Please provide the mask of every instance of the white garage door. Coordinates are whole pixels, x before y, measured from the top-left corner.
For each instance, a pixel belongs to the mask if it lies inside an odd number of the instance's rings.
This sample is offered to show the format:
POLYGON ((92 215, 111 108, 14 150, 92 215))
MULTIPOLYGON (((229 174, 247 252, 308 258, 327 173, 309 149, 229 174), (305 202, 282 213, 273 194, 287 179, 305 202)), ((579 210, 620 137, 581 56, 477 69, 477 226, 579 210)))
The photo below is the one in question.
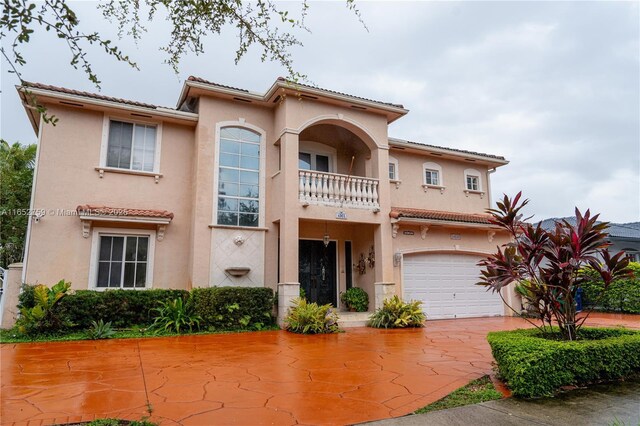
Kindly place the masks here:
POLYGON ((456 318, 490 316, 499 316, 504 314, 503 303, 499 295, 483 287, 474 284, 479 281, 480 269, 476 264, 482 258, 473 255, 451 254, 411 254, 404 256, 403 267, 404 271, 403 284, 405 300, 419 300, 423 302, 422 308, 430 319, 456 318))

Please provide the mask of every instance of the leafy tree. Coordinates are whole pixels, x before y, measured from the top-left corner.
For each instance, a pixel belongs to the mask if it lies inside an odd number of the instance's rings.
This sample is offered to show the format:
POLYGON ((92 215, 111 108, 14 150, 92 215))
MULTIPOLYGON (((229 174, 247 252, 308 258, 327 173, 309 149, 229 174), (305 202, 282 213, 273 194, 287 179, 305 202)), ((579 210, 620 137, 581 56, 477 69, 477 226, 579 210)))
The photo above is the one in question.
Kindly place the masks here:
POLYGON ((519 292, 539 315, 542 321, 542 326, 535 325, 545 333, 553 333, 553 323, 558 324, 563 340, 576 340, 578 332, 589 315, 577 318, 575 301, 577 290, 590 278, 581 271, 588 265, 601 280, 603 291, 607 290, 613 281, 629 275, 628 261, 623 252, 611 255, 608 250, 607 233, 608 223, 597 221, 599 215, 591 216, 588 209, 584 215, 576 208, 576 226, 565 220, 556 223, 555 229, 548 231, 542 228, 540 224, 534 225, 524 222, 521 210, 529 201, 521 199, 521 192, 511 199, 505 195, 503 201, 496 204, 498 208, 489 210, 493 217, 491 222, 507 231, 513 240, 499 248, 497 252, 478 263, 483 267, 481 284, 497 292, 515 282, 518 286, 519 292))
POLYGON ((14 262, 21 261, 25 242, 25 236, 29 217, 27 213, 30 206, 30 201, 34 166, 35 164, 36 148, 35 144, 24 146, 17 143, 11 145, 4 140, 0 140, 0 265, 4 267, 14 262))
MULTIPOLYGON (((160 48, 167 54, 166 62, 177 72, 181 58, 189 52, 200 54, 205 52, 203 39, 210 35, 219 34, 224 30, 235 27, 239 42, 235 60, 236 64, 253 45, 262 49, 261 59, 279 62, 294 80, 303 76, 294 70, 290 48, 302 44, 293 33, 300 30, 310 32, 304 21, 310 8, 307 0, 301 1, 299 18, 295 18, 285 9, 272 0, 249 1, 245 0, 102 0, 97 5, 106 19, 117 26, 119 38, 128 35, 138 42, 146 31, 145 21, 166 19, 171 28, 167 44, 160 48)), ((4 0, 0 20, 0 38, 15 37, 4 47, 0 48, 1 53, 21 80, 19 68, 27 63, 21 51, 21 45, 28 43, 36 28, 40 27, 67 43, 71 56, 70 65, 83 70, 94 84, 99 87, 100 81, 87 56, 89 46, 96 46, 102 49, 106 54, 135 68, 137 64, 110 40, 105 38, 99 32, 84 32, 69 0, 48 0, 42 1, 4 0)), ((345 0, 347 8, 351 10, 365 27, 354 0, 345 0)))

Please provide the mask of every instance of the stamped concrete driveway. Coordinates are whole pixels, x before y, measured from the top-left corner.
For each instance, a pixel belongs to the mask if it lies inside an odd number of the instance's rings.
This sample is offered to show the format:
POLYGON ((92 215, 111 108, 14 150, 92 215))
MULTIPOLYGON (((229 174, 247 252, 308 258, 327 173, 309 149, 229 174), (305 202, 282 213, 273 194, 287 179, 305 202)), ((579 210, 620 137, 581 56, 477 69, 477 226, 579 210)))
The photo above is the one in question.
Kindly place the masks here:
MULTIPOLYGON (((138 419, 151 413, 151 419, 165 425, 349 424, 404 415, 432 402, 475 379, 492 371, 492 357, 486 339, 487 332, 528 326, 523 320, 512 318, 483 318, 427 322, 426 328, 403 330, 348 329, 346 333, 334 335, 304 336, 278 331, 236 334, 189 336, 166 338, 22 344, 2 344, 1 349, 1 423, 34 425, 64 423, 106 417, 138 419)), ((624 325, 640 328, 638 317, 598 315, 589 321, 593 325, 624 325)))

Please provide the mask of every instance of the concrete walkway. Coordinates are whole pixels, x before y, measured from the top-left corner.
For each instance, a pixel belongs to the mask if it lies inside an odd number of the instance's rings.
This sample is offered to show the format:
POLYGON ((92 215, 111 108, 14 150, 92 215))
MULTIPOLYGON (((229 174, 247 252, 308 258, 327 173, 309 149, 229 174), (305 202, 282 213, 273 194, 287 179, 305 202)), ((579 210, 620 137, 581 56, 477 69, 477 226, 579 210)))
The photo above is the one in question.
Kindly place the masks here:
MULTIPOLYGON (((470 381, 492 372, 492 356, 485 335, 490 331, 527 327, 528 323, 515 317, 429 321, 424 329, 379 330, 367 328, 354 328, 335 335, 306 336, 280 331, 141 339, 15 344, 1 344, 0 349, 1 398, 0 424, 34 425, 64 423, 104 417, 138 419, 151 413, 151 419, 165 425, 352 424, 406 415, 441 398, 470 381)), ((590 319, 590 325, 624 325, 640 328, 639 317, 598 315, 590 319)))
POLYGON ((535 425, 624 425, 631 426, 640 425, 640 379, 629 382, 594 386, 589 388, 572 391, 555 397, 535 400, 521 400, 513 398, 422 414, 368 423, 367 426, 416 426, 429 425, 456 426, 535 425))

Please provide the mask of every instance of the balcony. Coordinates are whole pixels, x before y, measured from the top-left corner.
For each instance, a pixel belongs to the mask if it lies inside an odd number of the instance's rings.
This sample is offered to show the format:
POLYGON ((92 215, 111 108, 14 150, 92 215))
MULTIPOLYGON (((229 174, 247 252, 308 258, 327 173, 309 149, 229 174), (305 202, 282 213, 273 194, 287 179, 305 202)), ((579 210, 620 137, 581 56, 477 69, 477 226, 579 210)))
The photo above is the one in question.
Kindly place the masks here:
POLYGON ((379 210, 378 193, 378 179, 307 170, 299 170, 299 202, 318 205, 354 208, 370 210, 379 210))

